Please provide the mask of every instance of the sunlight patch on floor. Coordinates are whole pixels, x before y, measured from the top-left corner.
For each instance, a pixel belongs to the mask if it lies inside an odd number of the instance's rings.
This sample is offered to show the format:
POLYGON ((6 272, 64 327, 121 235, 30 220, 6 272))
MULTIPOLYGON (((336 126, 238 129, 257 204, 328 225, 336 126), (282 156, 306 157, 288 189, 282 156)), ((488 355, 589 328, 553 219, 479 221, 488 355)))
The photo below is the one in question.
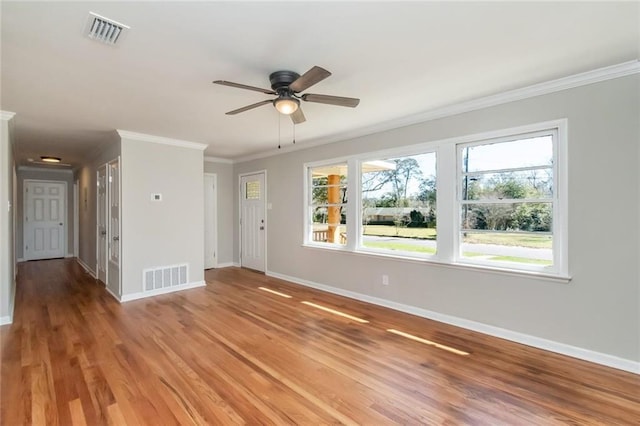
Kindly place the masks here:
POLYGON ((360 323, 369 323, 369 321, 348 314, 320 305, 311 302, 305 301, 304 301, 300 303, 302 303, 308 306, 310 306, 342 317, 347 318, 360 323))
POLYGON ((387 329, 388 332, 404 337, 409 339, 441 349, 460 355, 466 356, 470 353, 457 349, 444 345, 425 339, 400 331, 393 329, 387 329))
POLYGON ((287 298, 291 298, 292 296, 264 287, 257 287, 261 290, 277 295, 281 297, 287 298))

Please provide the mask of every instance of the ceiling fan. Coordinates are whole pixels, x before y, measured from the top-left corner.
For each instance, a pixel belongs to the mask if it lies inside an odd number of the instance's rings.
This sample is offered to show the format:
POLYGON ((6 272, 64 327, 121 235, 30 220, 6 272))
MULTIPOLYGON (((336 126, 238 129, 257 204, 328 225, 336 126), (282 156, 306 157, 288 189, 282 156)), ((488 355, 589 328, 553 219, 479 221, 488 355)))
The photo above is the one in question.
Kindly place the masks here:
POLYGON ((361 100, 353 98, 308 93, 300 95, 298 94, 330 76, 330 72, 316 65, 302 75, 292 71, 276 71, 269 75, 272 90, 221 80, 217 80, 212 83, 243 89, 255 91, 270 95, 278 95, 275 99, 264 100, 244 107, 227 112, 226 115, 233 115, 253 109, 266 104, 272 103, 279 112, 286 115, 290 115, 294 124, 299 124, 307 121, 300 106, 300 100, 308 102, 327 104, 355 108, 361 100))

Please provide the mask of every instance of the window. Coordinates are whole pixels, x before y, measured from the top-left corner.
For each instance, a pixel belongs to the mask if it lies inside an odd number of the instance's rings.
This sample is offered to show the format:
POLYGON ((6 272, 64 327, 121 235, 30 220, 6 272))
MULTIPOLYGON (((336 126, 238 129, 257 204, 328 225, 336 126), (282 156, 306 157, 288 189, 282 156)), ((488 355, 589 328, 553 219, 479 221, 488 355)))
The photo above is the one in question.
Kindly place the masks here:
POLYGON ((260 183, 261 182, 257 180, 255 181, 250 181, 246 182, 245 193, 245 198, 248 200, 260 200, 261 194, 260 183))
POLYGON ((347 206, 347 163, 342 163, 313 167, 308 169, 310 186, 308 193, 308 218, 309 228, 308 241, 336 246, 342 246, 346 245, 347 235, 346 210, 347 206))
POLYGON ((525 269, 529 266, 552 267, 554 262, 553 245, 554 179, 553 164, 555 131, 536 134, 523 135, 511 140, 492 140, 458 146, 459 208, 460 219, 459 240, 460 260, 491 264, 507 264, 525 269))
POLYGON ((337 247, 343 250, 375 255, 388 255, 427 262, 431 261, 464 267, 480 267, 498 270, 519 271, 564 279, 568 277, 566 232, 567 228, 566 119, 516 128, 391 149, 375 153, 368 153, 330 162, 306 164, 306 198, 305 244, 318 247, 337 247), (347 198, 347 186, 352 190, 347 198))
POLYGON ((361 210, 362 214, 361 239, 361 248, 410 256, 428 256, 436 253, 436 154, 432 153, 404 156, 361 162, 361 210))

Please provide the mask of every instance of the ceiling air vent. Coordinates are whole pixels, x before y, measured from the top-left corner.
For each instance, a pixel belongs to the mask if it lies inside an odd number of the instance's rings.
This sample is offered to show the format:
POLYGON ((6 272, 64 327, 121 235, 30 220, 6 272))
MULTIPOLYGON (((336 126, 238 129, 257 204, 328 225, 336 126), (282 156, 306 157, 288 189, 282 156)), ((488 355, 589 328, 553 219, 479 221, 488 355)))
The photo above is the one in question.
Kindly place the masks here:
POLYGON ((110 45, 114 45, 123 39, 126 32, 130 27, 99 15, 91 11, 86 24, 85 33, 91 39, 110 45))

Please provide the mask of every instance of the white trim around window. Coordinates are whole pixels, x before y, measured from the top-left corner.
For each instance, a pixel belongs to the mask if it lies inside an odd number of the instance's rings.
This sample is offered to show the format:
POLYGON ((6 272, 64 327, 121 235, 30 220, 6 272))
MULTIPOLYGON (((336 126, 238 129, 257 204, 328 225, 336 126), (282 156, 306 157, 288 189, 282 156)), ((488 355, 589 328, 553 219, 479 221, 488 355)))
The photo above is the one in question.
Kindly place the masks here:
MULTIPOLYGON (((413 144, 409 140, 406 146, 304 164, 304 246, 336 250, 366 255, 429 263, 439 265, 532 276, 565 282, 569 280, 568 251, 568 138, 568 120, 562 119, 442 140, 413 144), (462 256, 460 236, 461 232, 461 209, 460 183, 461 169, 460 154, 463 147, 487 145, 533 137, 537 135, 553 135, 552 190, 554 194, 544 199, 535 197, 518 199, 519 203, 547 202, 552 204, 552 228, 547 234, 551 234, 553 259, 550 265, 527 264, 518 262, 498 261, 462 256), (371 248, 363 246, 362 165, 370 161, 422 155, 435 152, 436 158, 437 228, 436 253, 415 253, 371 248), (336 164, 348 165, 346 174, 348 194, 346 205, 346 243, 341 245, 315 241, 312 237, 313 216, 311 210, 311 169, 336 164)), ((497 172, 523 171, 539 167, 516 165, 497 172)))

